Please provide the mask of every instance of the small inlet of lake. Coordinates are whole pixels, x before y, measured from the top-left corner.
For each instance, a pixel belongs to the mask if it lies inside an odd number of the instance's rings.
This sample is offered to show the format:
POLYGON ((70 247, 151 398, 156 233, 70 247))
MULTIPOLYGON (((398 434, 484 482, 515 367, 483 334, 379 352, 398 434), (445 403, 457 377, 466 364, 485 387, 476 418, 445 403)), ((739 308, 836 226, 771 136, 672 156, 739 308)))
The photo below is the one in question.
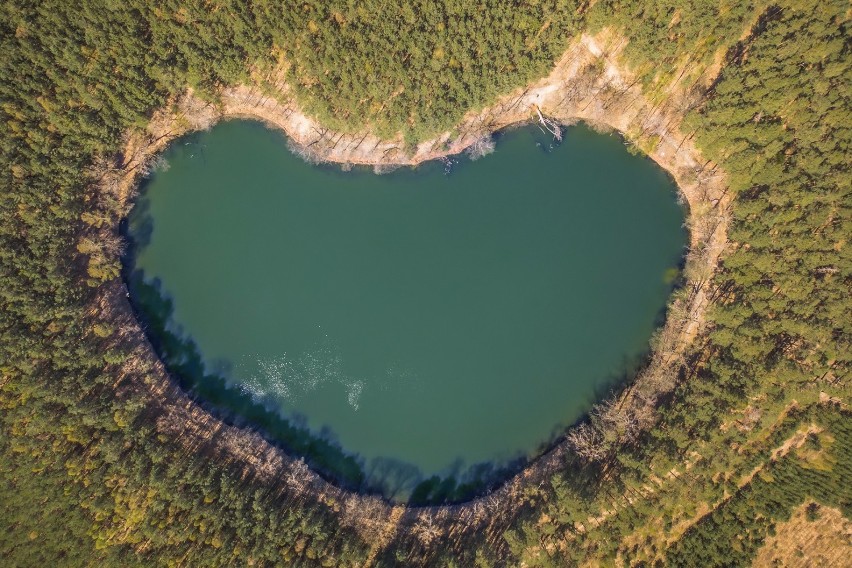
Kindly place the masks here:
POLYGON ((123 230, 131 242, 124 271, 134 307, 154 347, 170 371, 200 403, 228 422, 255 428, 341 486, 419 503, 467 499, 542 452, 596 403, 634 374, 647 355, 649 338, 663 320, 666 301, 678 279, 688 238, 674 183, 652 160, 629 153, 620 137, 596 133, 584 126, 568 127, 560 145, 534 125, 501 132, 493 153, 474 161, 462 156, 378 175, 368 169, 310 165, 289 151, 285 135, 252 121, 229 121, 174 142, 164 155, 166 164, 147 179, 123 230))

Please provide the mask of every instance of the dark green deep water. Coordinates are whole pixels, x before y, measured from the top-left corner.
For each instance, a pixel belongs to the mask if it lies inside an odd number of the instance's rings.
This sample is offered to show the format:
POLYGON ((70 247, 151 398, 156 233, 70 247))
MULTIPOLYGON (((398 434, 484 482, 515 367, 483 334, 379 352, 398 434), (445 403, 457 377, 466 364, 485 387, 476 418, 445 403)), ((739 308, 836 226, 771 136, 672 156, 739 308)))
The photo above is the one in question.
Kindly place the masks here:
POLYGON ((403 498, 420 482, 415 501, 454 499, 477 489, 456 483, 494 480, 495 470, 524 460, 543 448, 640 363, 671 291, 687 240, 673 182, 650 160, 629 154, 619 137, 596 134, 583 126, 568 128, 564 142, 556 148, 535 126, 502 133, 495 153, 474 162, 462 157, 378 176, 367 170, 312 166, 290 153, 283 135, 252 122, 234 121, 176 142, 165 155, 170 167, 153 175, 129 218, 127 232, 136 245, 125 266, 133 301, 158 352, 187 388, 229 420, 259 428, 329 476, 347 485, 403 498))

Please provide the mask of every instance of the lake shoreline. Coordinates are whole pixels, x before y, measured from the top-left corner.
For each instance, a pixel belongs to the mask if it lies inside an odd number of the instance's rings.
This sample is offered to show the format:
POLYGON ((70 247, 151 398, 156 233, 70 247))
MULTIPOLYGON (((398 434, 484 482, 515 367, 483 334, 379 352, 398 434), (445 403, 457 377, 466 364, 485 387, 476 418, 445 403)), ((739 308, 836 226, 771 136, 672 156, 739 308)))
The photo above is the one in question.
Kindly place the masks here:
MULTIPOLYGON (((301 456, 322 475, 352 490, 379 494, 395 502, 436 503, 465 501, 492 488, 539 453, 646 362, 648 340, 661 322, 672 285, 660 276, 681 263, 686 243, 683 208, 676 204, 674 182, 651 161, 628 153, 619 137, 597 134, 584 125, 571 126, 559 145, 534 125, 498 133, 497 154, 474 161, 465 156, 378 176, 362 166, 351 172, 309 164, 286 150, 286 136, 255 121, 233 120, 174 141, 164 155, 170 165, 147 181, 127 222, 126 240, 131 244, 124 266, 131 297, 154 349, 189 392, 223 410, 216 414, 233 424, 240 414, 292 454, 301 456), (418 389, 416 404, 409 393, 397 400, 384 374, 388 361, 373 360, 372 375, 351 375, 327 350, 343 349, 382 359, 391 345, 421 353, 423 344, 445 355, 414 373, 433 378, 418 389), (360 384, 369 395, 358 404, 340 405, 302 390, 306 369, 297 346, 306 337, 330 371, 318 383, 360 384), (360 320, 380 319, 387 330, 401 323, 394 316, 382 321, 382 314, 402 313, 429 337, 409 345, 404 339, 363 340, 360 320), (464 268, 450 298, 434 293, 446 278, 437 267, 417 272, 430 259, 437 237, 423 238, 441 225, 440 263, 464 268), (311 291, 339 278, 335 267, 341 247, 346 258, 359 258, 357 265, 341 264, 359 299, 359 308, 329 289, 319 301, 311 291), (234 320, 213 315, 232 301, 234 291, 241 291, 241 313, 265 313, 242 321, 238 348, 230 340, 204 344, 205 334, 230 336, 234 320), (527 331, 507 345, 489 347, 486 343, 495 309, 527 331), (282 353, 265 352, 266 363, 257 363, 258 351, 271 335, 287 355, 286 390, 266 379, 281 370, 282 353), (503 401, 527 410, 491 425, 494 416, 469 401, 494 402, 502 391, 503 401), (426 450, 385 426, 410 420, 420 425, 420 436, 432 436, 426 450), (503 301, 522 289, 537 289, 542 284, 549 290, 517 312, 503 301), (380 272, 379 282, 394 282, 398 272, 409 275, 404 284, 358 288, 365 264, 380 272), (547 344, 544 330, 561 345, 527 358, 510 356, 513 347, 547 344), (501 251, 501 261, 452 260, 470 245, 490 259, 482 245, 501 251), (490 370, 477 381, 459 376, 449 386, 437 377, 451 377, 458 368, 490 370), (395 236, 389 240, 360 238, 360 227, 385 226, 395 236), (302 253, 287 252, 293 233, 319 263, 305 267, 302 253), (244 220, 270 228, 261 242, 248 241, 244 220), (588 312, 589 302, 600 302, 600 315, 584 325, 569 315, 588 312), (523 370, 503 371, 487 359, 524 361, 523 370), (286 410, 310 417, 313 435, 307 436, 286 410), (466 285, 497 267, 502 276, 489 276, 490 290, 466 285), (519 388, 519 376, 537 376, 541 389, 519 388), (198 277, 207 282, 204 297, 219 297, 213 305, 197 298, 198 277), (592 326, 596 337, 582 349, 566 348, 581 336, 588 338, 592 326), (466 334, 439 328, 470 308, 457 322, 466 334), (547 373, 541 364, 550 357, 559 362, 560 374, 547 373), (571 245, 578 233, 597 236, 578 249, 571 245), (330 249, 318 244, 339 232, 346 235, 330 249), (464 343, 464 352, 493 353, 488 359, 451 352, 464 343), (419 301, 394 304, 397 289, 419 301), (266 295, 269 279, 289 292, 266 295), (269 319, 288 322, 285 328, 266 331, 269 319), (236 251, 254 250, 252 257, 228 256, 235 242, 236 251), (431 464, 418 462, 417 455, 444 456, 431 464), (223 215, 211 226, 207 221, 212 213, 206 202, 223 215), (344 455, 360 463, 360 475, 355 475, 344 455), (301 180, 283 192, 278 180, 301 180), (430 393, 452 388, 452 393, 429 400, 430 393), (238 170, 240 182, 219 183, 238 170), (292 298, 313 298, 310 309, 292 298), (326 335, 316 334, 317 321, 324 321, 326 335), (218 367, 204 365, 202 361, 230 361, 218 367), (647 305, 637 298, 654 289, 647 305), (490 308, 478 303, 484 296, 493 299, 490 308), (426 408, 444 407, 442 418, 426 408), (456 438, 468 428, 466 446, 456 438), (207 246, 192 247, 202 234, 207 246), (179 268, 192 258, 192 272, 179 268)), ((415 364, 398 350, 392 360, 403 367, 415 364)))
MULTIPOLYGON (((282 129, 307 158, 345 165, 406 166, 459 153, 499 129, 536 119, 536 110, 565 125, 579 120, 596 127, 618 131, 672 175, 687 204, 690 250, 686 260, 686 283, 670 304, 667 318, 647 365, 617 396, 615 406, 632 415, 643 429, 655 421, 655 401, 675 386, 692 342, 705 329, 704 312, 713 299, 709 284, 720 254, 725 250, 730 197, 723 172, 701 157, 690 138, 679 133, 684 111, 674 91, 665 103, 651 104, 625 70, 617 67, 617 39, 585 36, 574 42, 547 77, 481 111, 470 113, 456 130, 463 133, 454 137, 447 133, 408 152, 401 140, 384 141, 366 134, 331 133, 301 113, 283 83, 274 99, 259 85, 224 88, 219 103, 205 102, 190 92, 167 109, 156 112, 145 132, 129 134, 116 168, 99 181, 121 196, 123 219, 132 204, 135 188, 155 157, 175 138, 228 118, 252 118, 282 129)), ((565 437, 487 496, 456 505, 417 508, 391 504, 378 497, 345 491, 323 480, 300 459, 289 456, 252 430, 225 425, 195 402, 179 387, 156 356, 133 313, 124 283, 117 279, 101 287, 93 314, 117 325, 116 342, 132 348, 134 353, 115 382, 116 387, 145 391, 150 404, 146 412, 155 422, 158 435, 173 439, 189 453, 201 452, 259 482, 275 484, 275 491, 286 498, 320 503, 337 514, 342 525, 353 527, 373 543, 376 554, 387 545, 400 528, 424 544, 449 532, 480 532, 498 547, 504 528, 525 502, 524 487, 548 480, 574 454, 565 437)), ((117 233, 117 224, 103 228, 105 238, 117 233)))

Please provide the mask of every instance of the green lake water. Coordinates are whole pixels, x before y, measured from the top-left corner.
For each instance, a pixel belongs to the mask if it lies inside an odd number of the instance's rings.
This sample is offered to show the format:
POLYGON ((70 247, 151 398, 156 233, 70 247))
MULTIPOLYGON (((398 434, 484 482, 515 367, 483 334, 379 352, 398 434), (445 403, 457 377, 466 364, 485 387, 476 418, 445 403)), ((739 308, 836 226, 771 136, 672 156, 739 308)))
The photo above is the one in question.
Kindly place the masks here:
POLYGON ((401 499, 413 495, 420 502, 461 498, 541 451, 641 363, 676 278, 687 239, 673 181, 650 160, 629 154, 620 137, 597 134, 583 126, 567 128, 564 141, 556 146, 534 125, 500 134, 495 152, 474 162, 462 157, 378 175, 369 170, 310 165, 288 151, 285 135, 253 122, 232 120, 174 143, 164 156, 169 166, 147 180, 125 229, 134 244, 125 269, 134 305, 158 353, 188 390, 229 421, 256 428, 339 483, 401 499))

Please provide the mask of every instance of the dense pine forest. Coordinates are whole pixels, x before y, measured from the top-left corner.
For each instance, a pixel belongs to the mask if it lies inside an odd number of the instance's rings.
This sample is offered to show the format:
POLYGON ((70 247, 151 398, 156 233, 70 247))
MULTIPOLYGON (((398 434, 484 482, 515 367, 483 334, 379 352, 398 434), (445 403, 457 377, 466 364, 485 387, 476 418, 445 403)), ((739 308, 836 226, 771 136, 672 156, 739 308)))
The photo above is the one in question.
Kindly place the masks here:
MULTIPOLYGON (((852 353, 852 198, 852 12, 845 1, 605 0, 587 3, 559 0, 461 2, 313 1, 100 0, 25 2, 3 0, 0 24, 0 407, 0 557, 4 566, 294 565, 572 566, 576 565, 749 566, 768 537, 800 506, 813 502, 852 518, 852 424, 848 410, 852 353), (220 89, 274 75, 288 85, 303 111, 333 130, 402 137, 410 145, 453 128, 465 114, 548 74, 563 52, 584 33, 618 37, 617 65, 630 72, 653 105, 678 100, 682 133, 725 173, 733 204, 728 246, 714 275, 688 275, 688 283, 711 278, 710 324, 683 356, 676 388, 657 403, 657 421, 640 435, 610 446, 601 460, 568 457, 560 473, 524 489, 523 505, 512 511, 482 510, 502 523, 498 535, 462 531, 433 538, 423 522, 382 535, 339 522, 340 504, 290 493, 244 464, 222 461, 207 446, 191 450, 157 431, 161 407, 144 387, 156 369, 135 362, 125 328, 97 307, 107 291, 120 285, 120 197, 97 184, 105 172, 125 167, 125 134, 143 129, 155 112, 189 89, 214 105, 220 89)), ((436 523, 454 513, 433 507, 436 523)))

